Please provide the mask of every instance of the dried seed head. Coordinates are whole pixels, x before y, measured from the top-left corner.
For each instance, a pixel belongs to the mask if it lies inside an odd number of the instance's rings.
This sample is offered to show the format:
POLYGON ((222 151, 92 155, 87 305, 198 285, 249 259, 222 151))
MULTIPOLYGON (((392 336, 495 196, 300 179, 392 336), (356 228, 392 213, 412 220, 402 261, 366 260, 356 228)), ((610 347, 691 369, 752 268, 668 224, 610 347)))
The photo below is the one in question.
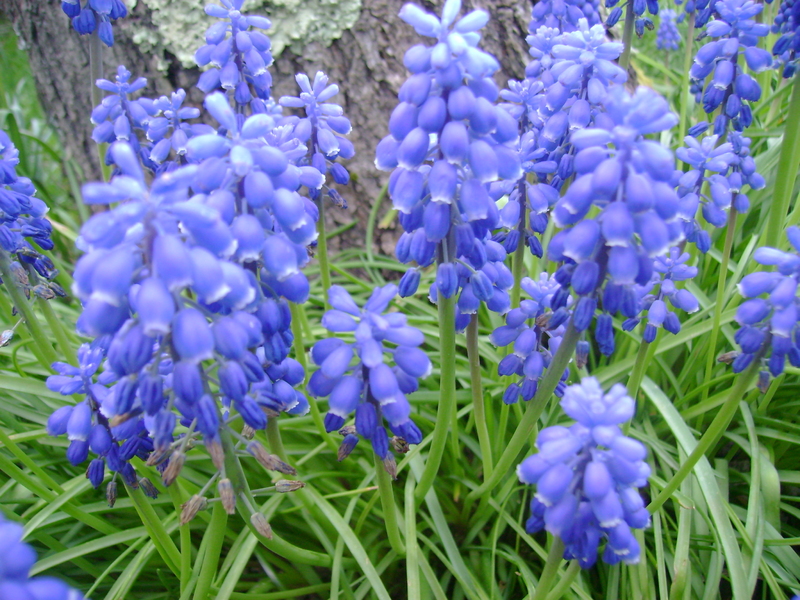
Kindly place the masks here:
POLYGON ((222 471, 224 467, 224 451, 219 441, 211 439, 213 440, 205 440, 205 445, 211 457, 213 464, 218 471, 222 471))
POLYGON ((295 491, 302 488, 306 485, 304 482, 295 480, 280 480, 275 483, 276 489, 279 493, 286 493, 295 491))
POLYGON ((397 467, 395 459, 393 455, 389 454, 383 460, 384 468, 393 480, 397 480, 397 467))
POLYGON ((409 445, 407 441, 403 437, 397 436, 393 436, 390 440, 390 442, 394 451, 400 454, 406 454, 409 450, 409 445))
POLYGON ((761 393, 766 394, 769 388, 770 384, 770 373, 767 371, 760 371, 757 383, 757 387, 761 393))
POLYGON ((739 353, 738 351, 732 351, 721 354, 716 361, 727 364, 732 364, 734 360, 738 357, 739 353))
POLYGON ((227 478, 219 480, 218 487, 218 492, 223 506, 227 514, 232 515, 236 513, 236 500, 231 481, 227 478))
POLYGON ((271 540, 273 536, 271 527, 264 516, 264 515, 259 512, 255 512, 251 517, 250 521, 253 526, 259 534, 271 540))
POLYGON ((162 463, 166 460, 171 456, 171 452, 168 447, 165 449, 157 449, 150 454, 146 462, 146 466, 156 466, 162 463))
POLYGON ((148 497, 154 499, 158 498, 159 492, 150 480, 146 477, 142 477, 138 480, 144 494, 148 497))
POLYGON ((255 430, 251 427, 249 425, 245 424, 242 429, 241 436, 248 440, 252 440, 254 438, 255 434, 255 430))
POLYGON ((347 458, 356 446, 359 440, 358 436, 353 433, 345 436, 343 440, 338 449, 337 456, 339 462, 340 462, 347 458))
POLYGON ((106 491, 106 499, 109 507, 112 508, 114 507, 117 497, 117 485, 116 481, 110 481, 107 486, 106 491))
POLYGON ((348 436, 346 435, 351 435, 356 433, 356 429, 354 425, 343 426, 339 431, 338 429, 338 433, 344 437, 348 436))
POLYGON ((297 471, 293 467, 279 459, 276 455, 271 455, 271 457, 274 461, 276 465, 275 470, 283 474, 288 475, 296 475, 297 471))
POLYGON ((197 495, 193 495, 189 500, 182 505, 182 509, 180 517, 180 524, 185 525, 191 521, 196 516, 199 511, 204 510, 207 506, 207 500, 205 497, 197 495))
POLYGON ((248 443, 247 450, 266 470, 277 470, 277 465, 274 457, 267 452, 263 445, 259 442, 254 440, 248 443))
POLYGON ((162 483, 166 486, 171 485, 179 475, 185 462, 185 454, 179 450, 174 452, 173 452, 166 467, 162 473, 162 483))

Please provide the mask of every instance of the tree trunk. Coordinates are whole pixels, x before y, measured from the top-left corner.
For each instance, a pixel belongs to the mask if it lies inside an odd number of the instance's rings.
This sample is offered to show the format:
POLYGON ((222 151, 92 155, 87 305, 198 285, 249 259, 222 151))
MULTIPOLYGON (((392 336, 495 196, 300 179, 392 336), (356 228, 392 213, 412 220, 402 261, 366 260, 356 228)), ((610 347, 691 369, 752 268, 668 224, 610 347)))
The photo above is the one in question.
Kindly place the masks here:
MULTIPOLYGON (((321 12, 346 6, 355 20, 348 28, 333 33, 338 39, 329 40, 319 35, 310 43, 288 40, 275 45, 279 52, 272 68, 274 97, 298 93, 293 74, 301 71, 311 74, 322 69, 342 90, 336 98, 354 125, 350 138, 356 149, 356 157, 346 165, 354 176, 350 185, 340 190, 350 206, 346 211, 328 209, 331 228, 355 221, 356 225, 332 241, 333 248, 363 247, 367 220, 376 197, 389 175, 374 169, 374 148, 387 131, 388 118, 397 101, 397 92, 408 75, 402 63, 404 51, 412 45, 433 40, 421 38, 396 16, 403 2, 392 0, 327 0, 304 10, 316 10, 296 29, 316 32, 335 19, 321 12)), ((67 155, 83 165, 87 180, 100 177, 98 152, 92 139, 89 50, 90 39, 73 31, 57 0, 0 0, 0 10, 11 19, 29 54, 42 105, 59 132, 67 155)), ((187 104, 201 105, 202 93, 194 87, 200 70, 186 66, 189 54, 180 45, 180 34, 188 30, 185 17, 191 11, 191 31, 204 31, 214 20, 202 14, 199 2, 182 3, 183 12, 175 16, 158 0, 136 0, 130 14, 115 25, 115 43, 112 49, 103 48, 103 76, 112 79, 117 65, 124 64, 135 77, 146 76, 150 85, 144 95, 160 96, 182 86, 188 92, 187 104), (179 34, 172 41, 158 37, 161 30, 179 34)), ((528 2, 496 0, 482 4, 491 12, 491 20, 484 32, 483 48, 495 55, 504 67, 497 77, 498 84, 505 85, 507 78, 522 79, 527 58, 526 36, 531 6, 528 2)), ((376 250, 392 254, 397 233, 391 229, 376 232, 372 241, 376 250)), ((246 12, 267 15, 292 32, 291 15, 273 15, 271 2, 246 12)), ((442 1, 422 3, 426 9, 440 12, 442 1)), ((470 0, 465 3, 465 11, 481 5, 470 0)), ((386 199, 378 214, 383 215, 391 204, 386 199)))

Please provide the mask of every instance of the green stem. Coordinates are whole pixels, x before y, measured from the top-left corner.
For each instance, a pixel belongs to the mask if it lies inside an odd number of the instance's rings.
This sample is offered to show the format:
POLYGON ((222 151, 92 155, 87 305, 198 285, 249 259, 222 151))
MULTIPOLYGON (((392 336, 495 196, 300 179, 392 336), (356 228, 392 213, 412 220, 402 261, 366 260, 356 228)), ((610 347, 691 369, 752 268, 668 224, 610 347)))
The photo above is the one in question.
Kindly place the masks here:
MULTIPOLYGON (((519 230, 520 236, 512 260, 512 272, 514 281, 511 293, 511 307, 514 308, 519 306, 521 294, 521 280, 523 276, 526 244, 525 243, 525 232, 528 209, 523 208, 523 213, 520 218, 520 223, 519 230)), ((524 206, 527 201, 521 202, 524 206)))
POLYGON ((577 560, 570 561, 570 563, 566 571, 557 584, 547 596, 545 600, 559 600, 569 588, 577 577, 581 570, 580 565, 577 560))
POLYGON ((681 144, 685 136, 687 128, 688 109, 691 102, 691 96, 689 82, 690 77, 689 72, 694 59, 693 46, 695 30, 695 13, 693 10, 689 15, 682 78, 679 90, 681 96, 679 128, 677 141, 681 144))
POLYGON ((157 550, 167 566, 176 576, 180 578, 181 555, 165 528, 161 520, 140 489, 134 489, 126 485, 128 494, 157 550))
POLYGON ((70 340, 62 322, 56 314, 48 300, 39 298, 37 303, 43 314, 54 336, 60 352, 65 361, 75 365, 79 364, 73 345, 70 340))
MULTIPOLYGON (((455 320, 455 297, 445 298, 440 296, 438 306, 440 345, 441 374, 440 379, 440 400, 430 449, 423 473, 419 480, 415 493, 416 502, 421 502, 431 487, 439 469, 453 416, 456 411, 455 385, 456 373, 455 320)), ((452 436, 458 435, 455 429, 449 432, 452 436)))
POLYGON ((622 42, 624 47, 622 54, 619 60, 619 66, 627 73, 630 63, 630 58, 634 28, 635 16, 633 10, 633 4, 632 0, 628 0, 626 8, 622 42))
POLYGON ((485 479, 482 485, 470 492, 467 499, 474 500, 480 497, 494 487, 507 472, 525 445, 529 440, 529 436, 535 427, 541 414, 551 397, 557 385, 573 354, 580 335, 571 321, 557 351, 539 384, 537 391, 533 399, 529 402, 523 417, 501 456, 495 465, 491 476, 485 479))
MULTIPOLYGON (((725 301, 725 289, 728 269, 735 231, 737 213, 735 208, 731 207, 729 212, 722 258, 718 278, 715 304, 713 318, 713 325, 710 332, 709 343, 706 355, 705 381, 710 383, 715 363, 717 342, 720 326, 721 316, 725 301)), ((708 387, 703 390, 701 402, 707 399, 709 391, 708 387)))
POLYGON ((377 480, 387 534, 392 549, 400 556, 405 556, 406 550, 401 537, 398 525, 397 512, 391 479, 385 469, 382 461, 377 455, 373 453, 377 480))
POLYGON ((211 586, 217 571, 220 556, 227 526, 227 520, 228 516, 221 502, 215 502, 213 506, 211 520, 204 536, 210 538, 205 553, 202 559, 202 564, 192 600, 208 600, 211 593, 211 586))
POLYGON ((331 286, 331 281, 330 266, 328 260, 328 255, 325 220, 325 199, 321 196, 318 203, 319 213, 317 224, 317 231, 318 233, 316 254, 319 262, 321 279, 323 290, 325 310, 329 308, 327 292, 331 286))
MULTIPOLYGON (((89 50, 90 58, 90 95, 93 108, 97 106, 103 101, 103 93, 96 85, 96 80, 104 78, 103 65, 103 44, 99 37, 98 31, 96 28, 90 37, 90 46, 89 50)), ((98 155, 100 170, 104 181, 110 180, 110 168, 105 163, 105 154, 108 144, 96 144, 98 155)))
POLYGON ((38 351, 37 357, 42 365, 46 370, 51 371, 51 365, 59 359, 53 348, 48 342, 48 337, 45 333, 28 300, 20 289, 14 284, 15 279, 11 271, 11 265, 10 258, 7 252, 0 250, 0 275, 17 310, 23 317, 28 330, 38 351))
POLYGON ((544 600, 552 588, 552 584, 558 572, 559 567, 563 559, 564 545, 562 541, 559 537, 553 536, 551 545, 541 577, 540 577, 533 596, 531 600, 544 600))
POLYGON ((748 368, 740 374, 728 397, 690 455, 683 463, 659 494, 647 507, 651 514, 657 511, 679 486, 706 452, 710 448, 721 438, 737 410, 738 406, 761 367, 761 359, 771 341, 767 340, 748 368))
POLYGON ((492 470, 492 451, 485 411, 485 401, 482 383, 482 375, 480 363, 480 355, 478 345, 478 320, 477 315, 472 315, 466 331, 466 338, 467 350, 470 367, 472 398, 474 419, 480 446, 484 478, 490 477, 492 470))
POLYGON ((636 400, 637 393, 642 380, 648 364, 647 356, 650 345, 651 344, 643 340, 639 347, 632 371, 628 381, 627 386, 629 396, 636 400))
POLYGON ((368 219, 365 234, 365 250, 369 264, 373 263, 374 259, 373 242, 374 244, 374 233, 378 212, 387 193, 388 189, 388 181, 381 189, 372 206, 368 219))
MULTIPOLYGON (((784 223, 791 202, 798 170, 798 162, 800 158, 800 85, 794 76, 792 83, 793 88, 787 115, 778 166, 772 204, 767 224, 761 239, 761 244, 779 247, 784 244, 784 223)), ((794 209, 789 219, 789 224, 796 225, 800 219, 800 203, 794 209)))
POLYGON ((287 455, 282 441, 277 418, 269 418, 268 421, 266 431, 267 438, 271 452, 277 455, 285 462, 287 462, 287 455))
MULTIPOLYGON (((309 374, 308 362, 305 348, 302 324, 305 312, 302 306, 294 303, 289 302, 292 319, 293 344, 296 359, 302 366, 305 373, 305 384, 307 385, 309 374)), ((317 400, 312 394, 307 394, 311 416, 315 426, 320 436, 325 442, 334 452, 338 452, 338 447, 336 443, 325 429, 323 418, 317 405, 317 400)))
MULTIPOLYGON (((179 525, 180 537, 180 589, 182 595, 188 585, 191 576, 192 566, 191 562, 192 554, 192 548, 190 524, 179 525)), ((176 480, 173 484, 167 487, 168 492, 175 508, 177 514, 180 514, 182 505, 185 500, 180 488, 179 480, 176 480)))

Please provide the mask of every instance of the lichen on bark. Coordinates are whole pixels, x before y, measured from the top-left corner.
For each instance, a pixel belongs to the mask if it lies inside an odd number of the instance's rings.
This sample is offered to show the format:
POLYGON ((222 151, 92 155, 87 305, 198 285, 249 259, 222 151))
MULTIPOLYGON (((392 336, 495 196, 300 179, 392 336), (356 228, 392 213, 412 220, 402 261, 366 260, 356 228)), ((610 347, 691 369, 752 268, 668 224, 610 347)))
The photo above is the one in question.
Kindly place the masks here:
MULTIPOLYGON (((314 42, 327 46, 355 24, 360 14, 362 4, 361 0, 246 0, 242 12, 266 15, 272 20, 273 26, 268 32, 273 44, 273 54, 276 58, 288 46, 295 54, 301 54, 303 45, 314 42)), ((197 9, 198 0, 128 0, 127 4, 131 8, 139 1, 146 6, 152 17, 152 26, 135 30, 132 37, 143 53, 165 50, 176 57, 184 67, 194 66, 193 57, 195 50, 204 44, 203 33, 213 20, 197 9)), ((159 68, 166 69, 168 65, 165 61, 159 68)))

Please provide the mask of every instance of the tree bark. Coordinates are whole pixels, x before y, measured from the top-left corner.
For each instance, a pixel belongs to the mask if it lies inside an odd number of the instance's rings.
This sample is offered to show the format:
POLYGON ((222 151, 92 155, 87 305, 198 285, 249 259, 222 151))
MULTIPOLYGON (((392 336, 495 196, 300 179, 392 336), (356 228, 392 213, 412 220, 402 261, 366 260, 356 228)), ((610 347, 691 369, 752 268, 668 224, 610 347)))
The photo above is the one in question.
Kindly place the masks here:
MULTIPOLYGON (((363 0, 360 14, 354 25, 328 46, 315 41, 298 49, 293 45, 284 49, 271 68, 274 80, 273 96, 297 94, 294 74, 301 71, 311 74, 322 69, 342 91, 336 98, 354 125, 350 137, 358 154, 346 165, 353 175, 350 186, 339 189, 350 205, 347 210, 328 209, 331 229, 355 221, 356 225, 332 242, 332 248, 363 247, 368 214, 388 174, 377 171, 374 165, 374 150, 380 139, 388 133, 388 117, 397 103, 397 91, 408 76, 402 61, 405 50, 418 42, 430 44, 432 40, 422 38, 396 16, 403 3, 399 0, 363 0)), ((87 179, 98 179, 100 175, 98 155, 92 139, 89 50, 89 36, 77 36, 56 0, 0 0, 0 9, 13 23, 28 52, 43 108, 60 134, 65 151, 83 167, 87 179)), ((195 68, 185 69, 168 49, 156 47, 145 55, 133 37, 153 29, 153 12, 140 0, 125 19, 116 22, 114 48, 104 48, 103 71, 106 78, 113 79, 117 65, 124 64, 135 77, 146 76, 150 86, 142 93, 152 96, 167 94, 180 86, 188 92, 187 104, 201 105, 203 95, 194 86, 200 72, 195 68)), ((491 20, 484 32, 482 47, 496 56, 504 67, 495 80, 503 87, 508 78, 522 79, 528 55, 525 40, 531 5, 528 1, 498 0, 483 3, 466 0, 464 10, 481 7, 491 12, 491 20)), ((375 231, 374 250, 392 254, 397 233, 390 229, 375 231)), ((426 9, 440 12, 443 1, 421 3, 426 9)), ((391 206, 387 198, 378 214, 384 214, 391 206)), ((214 21, 208 17, 206 27, 214 21)))

